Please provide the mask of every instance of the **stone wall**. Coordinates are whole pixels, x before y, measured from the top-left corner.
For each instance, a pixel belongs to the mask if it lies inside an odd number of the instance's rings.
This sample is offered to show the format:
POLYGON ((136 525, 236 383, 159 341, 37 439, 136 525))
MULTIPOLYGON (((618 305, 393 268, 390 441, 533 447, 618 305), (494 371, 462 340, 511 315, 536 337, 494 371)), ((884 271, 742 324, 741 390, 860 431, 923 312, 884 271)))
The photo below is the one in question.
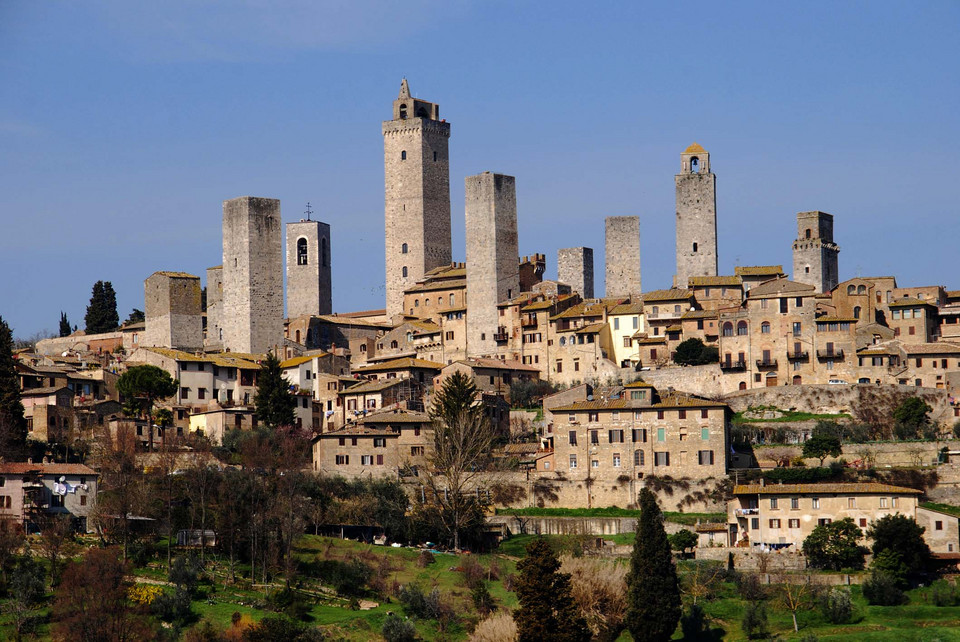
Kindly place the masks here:
POLYGON ((677 267, 675 287, 686 288, 690 276, 716 276, 718 272, 716 205, 716 176, 710 171, 709 154, 701 149, 695 153, 690 147, 682 156, 682 172, 675 176, 676 190, 676 255, 677 267), (693 159, 697 159, 698 171, 694 170, 691 165, 693 159))
POLYGON ((831 291, 838 284, 838 257, 839 249, 833 238, 833 216, 824 212, 813 211, 797 213, 798 229, 798 238, 793 244, 793 280, 815 286, 818 293, 831 291))
POLYGON ((330 226, 323 222, 302 220, 287 224, 286 233, 287 316, 292 318, 308 315, 332 314, 331 286, 331 245, 330 226), (301 253, 300 246, 301 239, 304 243, 305 253, 301 253))
POLYGON ((222 306, 223 292, 223 273, 222 266, 215 266, 207 269, 206 274, 206 287, 207 323, 205 345, 220 347, 222 340, 221 335, 223 310, 222 306))
POLYGON ((642 292, 641 279, 640 227, 639 216, 612 216, 605 219, 605 258, 606 262, 605 279, 605 297, 624 297, 642 292))
POLYGON ((571 286, 572 290, 580 294, 583 298, 588 299, 594 298, 594 257, 592 248, 584 247, 558 249, 558 280, 571 286))

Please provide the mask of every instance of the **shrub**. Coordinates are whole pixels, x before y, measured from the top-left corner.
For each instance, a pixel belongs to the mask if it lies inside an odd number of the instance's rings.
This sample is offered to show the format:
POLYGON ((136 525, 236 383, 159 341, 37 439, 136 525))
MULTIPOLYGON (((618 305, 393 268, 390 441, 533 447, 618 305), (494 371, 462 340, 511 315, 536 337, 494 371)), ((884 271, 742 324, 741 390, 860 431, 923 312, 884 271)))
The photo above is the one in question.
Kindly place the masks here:
POLYGON ((752 602, 756 602, 765 599, 768 595, 766 589, 761 583, 758 575, 754 574, 740 574, 737 588, 739 596, 744 600, 752 602))
POLYGON ((303 595, 289 588, 285 588, 272 594, 268 600, 271 606, 276 610, 283 613, 294 620, 307 620, 312 606, 305 600, 303 595))
POLYGON ((838 463, 833 461, 830 467, 798 468, 775 468, 764 472, 763 476, 767 481, 789 483, 813 483, 832 478, 842 472, 842 465, 835 469, 834 464, 838 463))
POLYGON ((518 634, 516 623, 511 614, 507 613, 501 613, 492 616, 480 622, 469 639, 472 642, 515 642, 518 634))
POLYGON ((486 573, 484 568, 475 558, 469 557, 461 565, 460 570, 466 586, 471 589, 475 588, 478 584, 483 582, 486 573))
POLYGON ((865 580, 862 586, 862 591, 864 596, 870 605, 887 606, 893 606, 903 604, 906 600, 906 596, 899 587, 895 578, 884 572, 879 571, 871 574, 871 576, 865 580))
POLYGON ((185 588, 178 587, 171 593, 163 593, 154 599, 151 605, 151 609, 152 613, 165 622, 174 622, 182 624, 191 621, 194 617, 190 594, 185 588))
POLYGON ((744 614, 741 625, 743 631, 748 639, 762 639, 767 637, 767 617, 766 610, 763 604, 759 602, 749 602, 745 608, 744 614))
POLYGON ((453 619, 455 615, 452 607, 444 602, 438 590, 434 589, 426 595, 419 586, 413 584, 401 587, 398 597, 408 615, 421 619, 433 619, 446 622, 453 619))
POLYGON ((937 607, 954 606, 960 604, 960 595, 955 585, 943 579, 939 579, 932 583, 929 588, 928 597, 929 602, 937 607))
POLYGON ((416 629, 413 623, 407 620, 403 620, 395 615, 391 614, 385 619, 381 630, 381 634, 387 642, 415 642, 418 638, 416 629))
POLYGON ((471 595, 474 606, 479 614, 485 616, 493 611, 497 608, 494 599, 488 589, 485 581, 480 580, 472 590, 471 595))
POLYGON ((825 619, 834 624, 845 624, 851 622, 853 615, 853 605, 849 591, 844 589, 833 589, 822 596, 820 605, 821 611, 825 619))
POLYGON ((325 560, 318 563, 317 569, 321 579, 333 586, 338 594, 348 596, 362 595, 365 587, 373 575, 373 569, 361 560, 355 558, 348 562, 344 562, 337 560, 325 560))
POLYGON ((435 556, 431 552, 427 550, 422 550, 417 559, 417 566, 420 568, 425 568, 435 562, 435 556))
POLYGON ((626 598, 626 584, 627 566, 623 564, 612 564, 596 558, 576 558, 568 555, 561 558, 561 572, 570 574, 571 593, 575 602, 597 640, 612 640, 617 638, 623 628, 627 605, 626 598))
POLYGON ((198 558, 192 556, 179 556, 173 559, 168 575, 169 581, 186 590, 189 594, 193 595, 196 590, 202 570, 202 566, 198 558))

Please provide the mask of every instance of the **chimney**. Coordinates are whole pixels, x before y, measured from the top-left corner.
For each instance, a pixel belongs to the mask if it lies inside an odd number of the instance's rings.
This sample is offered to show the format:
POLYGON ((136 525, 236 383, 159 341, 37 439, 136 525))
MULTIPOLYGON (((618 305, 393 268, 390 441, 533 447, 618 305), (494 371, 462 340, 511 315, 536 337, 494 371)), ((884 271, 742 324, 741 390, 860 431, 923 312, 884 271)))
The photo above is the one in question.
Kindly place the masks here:
POLYGON ((762 476, 760 479, 760 487, 763 488, 765 487, 765 480, 762 476))

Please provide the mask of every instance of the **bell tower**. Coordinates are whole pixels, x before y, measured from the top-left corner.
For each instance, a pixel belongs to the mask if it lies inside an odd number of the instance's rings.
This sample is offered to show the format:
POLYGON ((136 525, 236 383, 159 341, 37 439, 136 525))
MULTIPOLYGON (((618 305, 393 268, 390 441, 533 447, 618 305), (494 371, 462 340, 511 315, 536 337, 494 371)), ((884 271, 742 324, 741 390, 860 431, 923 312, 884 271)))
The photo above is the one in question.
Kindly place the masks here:
POLYGON ((710 168, 709 153, 697 143, 692 143, 681 155, 681 173, 675 176, 676 190, 676 257, 677 265, 674 286, 680 288, 686 288, 690 276, 716 276, 718 272, 716 205, 716 179, 710 168))

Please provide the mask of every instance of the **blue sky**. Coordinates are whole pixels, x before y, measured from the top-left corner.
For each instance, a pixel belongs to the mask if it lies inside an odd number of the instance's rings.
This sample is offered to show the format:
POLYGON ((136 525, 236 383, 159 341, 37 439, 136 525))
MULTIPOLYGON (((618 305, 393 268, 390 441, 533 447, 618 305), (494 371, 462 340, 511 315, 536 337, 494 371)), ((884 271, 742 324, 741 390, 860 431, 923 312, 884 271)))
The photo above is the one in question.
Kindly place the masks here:
POLYGON ((960 2, 638 3, 321 0, 168 0, 154 4, 121 0, 0 0, 0 268, 0 313, 21 337, 56 327, 61 309, 80 327, 94 280, 113 281, 122 317, 143 303, 143 280, 156 270, 183 270, 200 275, 221 261, 221 201, 242 195, 280 198, 284 221, 298 220, 307 201, 333 230, 334 308, 341 311, 383 307, 383 164, 380 127, 405 75, 415 96, 439 103, 453 130, 450 143, 454 257, 463 261, 463 178, 488 169, 517 176, 520 254, 547 253, 549 276, 556 276, 556 249, 585 244, 595 249, 597 290, 602 293, 604 216, 640 215, 644 289, 669 286, 674 269, 674 182, 681 150, 695 140, 709 150, 717 185, 721 273, 731 273, 736 264, 782 264, 789 272, 796 211, 818 209, 835 214, 841 277, 894 274, 901 285, 939 284, 959 289, 955 148, 960 140, 960 67, 956 66, 960 2))

